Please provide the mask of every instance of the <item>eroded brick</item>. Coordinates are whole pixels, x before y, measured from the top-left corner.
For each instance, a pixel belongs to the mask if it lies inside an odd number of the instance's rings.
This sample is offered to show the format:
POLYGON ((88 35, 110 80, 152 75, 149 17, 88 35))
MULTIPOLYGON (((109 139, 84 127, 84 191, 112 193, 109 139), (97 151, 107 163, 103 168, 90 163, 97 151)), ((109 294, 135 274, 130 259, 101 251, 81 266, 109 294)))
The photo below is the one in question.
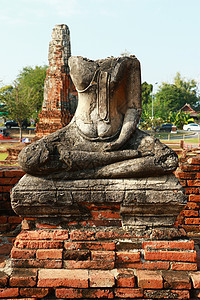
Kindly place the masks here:
POLYGON ((185 273, 187 272, 180 271, 180 272, 173 271, 169 270, 171 271, 162 271, 162 273, 164 280, 164 288, 169 289, 191 289, 191 284, 189 276, 185 273))
POLYGON ((49 289, 47 288, 20 288, 20 295, 24 297, 35 297, 42 298, 48 295, 49 291, 49 289))
POLYGON ((41 249, 37 250, 36 254, 36 258, 39 259, 62 259, 62 257, 63 249, 41 249))
POLYGON ((11 274, 9 282, 10 286, 15 287, 32 287, 36 285, 37 271, 38 270, 19 269, 15 269, 13 273, 11 274))
POLYGON ((162 289, 163 287, 163 279, 161 274, 160 271, 156 271, 142 270, 137 270, 138 285, 140 288, 147 289, 162 289))
POLYGON ((192 252, 187 252, 169 251, 160 251, 154 252, 148 251, 144 251, 144 258, 147 260, 154 260, 173 261, 179 261, 192 262, 196 262, 196 251, 192 252))
POLYGON ((38 277, 38 287, 60 287, 58 286, 69 287, 88 288, 88 271, 86 270, 76 270, 56 269, 41 269, 43 270, 39 270, 38 277))
POLYGON ((57 298, 68 299, 78 299, 82 298, 87 299, 102 299, 100 298, 108 299, 112 299, 113 297, 113 292, 108 289, 94 289, 96 288, 90 289, 86 289, 64 288, 60 288, 56 289, 56 296, 57 298))
POLYGON ((95 271, 89 271, 89 277, 90 287, 94 288, 99 287, 113 287, 115 284, 115 278, 112 272, 110 271, 106 271, 98 270, 100 271, 93 270, 95 271))

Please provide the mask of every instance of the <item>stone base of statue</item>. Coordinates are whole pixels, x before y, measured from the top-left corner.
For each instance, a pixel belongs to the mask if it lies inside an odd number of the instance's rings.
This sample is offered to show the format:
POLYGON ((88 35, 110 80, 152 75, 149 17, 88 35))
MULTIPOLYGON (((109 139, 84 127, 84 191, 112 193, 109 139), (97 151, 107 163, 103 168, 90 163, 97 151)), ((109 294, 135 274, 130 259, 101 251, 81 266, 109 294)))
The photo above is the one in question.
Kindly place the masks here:
POLYGON ((61 180, 52 180, 29 175, 25 175, 12 190, 12 207, 17 214, 24 217, 51 218, 56 218, 63 222, 75 220, 90 220, 92 216, 88 206, 94 205, 98 206, 105 205, 119 205, 122 224, 124 229, 136 229, 146 230, 146 228, 173 226, 177 216, 186 203, 183 189, 174 174, 164 176, 143 178, 125 179, 90 179, 69 181, 61 180))

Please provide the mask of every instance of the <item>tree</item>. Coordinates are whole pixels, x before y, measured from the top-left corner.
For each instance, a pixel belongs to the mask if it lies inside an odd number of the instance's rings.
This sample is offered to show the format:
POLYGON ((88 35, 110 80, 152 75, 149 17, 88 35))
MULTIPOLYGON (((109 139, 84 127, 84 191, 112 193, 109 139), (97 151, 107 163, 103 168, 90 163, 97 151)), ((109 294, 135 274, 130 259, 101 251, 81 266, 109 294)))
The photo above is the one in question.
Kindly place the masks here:
POLYGON ((0 89, 0 102, 5 103, 6 110, 10 119, 17 121, 20 128, 20 138, 22 138, 22 125, 23 121, 31 117, 37 118, 38 114, 41 109, 43 100, 44 80, 46 76, 46 72, 47 66, 40 67, 36 66, 34 69, 31 67, 25 67, 19 74, 13 85, 5 86, 0 89))
POLYGON ((152 101, 152 97, 151 94, 153 89, 153 85, 151 84, 146 83, 148 82, 143 82, 142 85, 142 119, 145 120, 149 119, 151 116, 152 101))
POLYGON ((151 84, 146 83, 148 82, 143 82, 142 85, 142 103, 143 105, 147 105, 150 101, 151 103, 151 94, 153 90, 153 85, 151 84))
POLYGON ((0 107, 1 111, 0 112, 0 116, 4 117, 5 118, 8 114, 7 110, 6 101, 10 96, 12 93, 13 88, 12 85, 8 85, 3 87, 0 89, 0 107))
POLYGON ((17 121, 20 129, 20 139, 22 139, 22 125, 23 121, 31 117, 33 108, 30 100, 32 95, 32 91, 30 88, 29 91, 21 85, 17 85, 15 81, 15 86, 6 86, 0 89, 0 99, 3 99, 6 109, 9 118, 13 120, 17 121))
POLYGON ((155 101, 157 104, 159 111, 159 113, 163 113, 163 111, 173 111, 177 112, 178 111, 187 103, 197 108, 200 103, 200 98, 198 92, 198 86, 196 81, 192 79, 193 80, 186 80, 182 78, 181 77, 180 73, 177 73, 174 79, 174 80, 173 84, 163 83, 162 84, 159 88, 159 90, 156 95, 156 99, 155 101))
POLYGON ((35 68, 29 67, 24 67, 17 77, 16 82, 18 86, 23 87, 24 91, 25 94, 30 95, 29 98, 30 103, 31 101, 32 110, 33 108, 32 115, 32 116, 35 120, 38 116, 38 112, 39 113, 42 107, 44 90, 44 82, 46 75, 47 66, 45 65, 43 66, 36 66, 35 68))
POLYGON ((194 122, 194 119, 190 117, 190 115, 183 112, 179 111, 175 116, 173 124, 177 126, 177 128, 183 129, 183 125, 188 124, 190 122, 194 122))

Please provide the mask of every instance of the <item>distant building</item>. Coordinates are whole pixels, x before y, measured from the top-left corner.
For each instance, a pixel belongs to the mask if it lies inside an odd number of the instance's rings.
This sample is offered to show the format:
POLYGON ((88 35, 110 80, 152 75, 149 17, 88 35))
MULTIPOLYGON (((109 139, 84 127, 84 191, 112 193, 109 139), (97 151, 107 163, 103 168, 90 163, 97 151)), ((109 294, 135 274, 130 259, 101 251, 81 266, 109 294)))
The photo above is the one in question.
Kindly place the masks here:
POLYGON ((198 114, 200 113, 196 111, 190 106, 191 105, 186 103, 180 110, 183 112, 190 114, 190 117, 196 119, 198 119, 198 114))

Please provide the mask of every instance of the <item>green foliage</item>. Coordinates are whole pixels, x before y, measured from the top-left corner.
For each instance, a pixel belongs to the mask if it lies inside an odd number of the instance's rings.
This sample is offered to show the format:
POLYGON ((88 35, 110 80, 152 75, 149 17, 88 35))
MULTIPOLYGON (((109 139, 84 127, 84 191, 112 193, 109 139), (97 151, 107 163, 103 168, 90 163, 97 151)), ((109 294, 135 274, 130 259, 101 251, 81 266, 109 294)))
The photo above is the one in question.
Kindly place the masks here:
POLYGON ((152 98, 151 99, 151 94, 153 89, 153 85, 151 84, 146 83, 148 82, 143 82, 142 85, 142 102, 143 106, 145 106, 149 103, 151 102, 152 98))
POLYGON ((144 121, 145 119, 148 124, 151 116, 152 102, 152 98, 151 94, 153 89, 153 85, 151 84, 146 83, 148 82, 143 82, 142 85, 142 118, 144 121))
POLYGON ((26 67, 22 69, 18 76, 13 85, 3 86, 0 90, 0 103, 5 104, 10 117, 16 115, 15 110, 19 113, 19 110, 24 106, 23 112, 25 115, 29 115, 32 117, 36 116, 41 109, 43 100, 44 82, 46 75, 47 66, 37 66, 34 68, 30 67, 26 67), (27 109, 27 113, 25 113, 25 106, 27 109))
POLYGON ((175 114, 173 123, 178 127, 176 128, 183 129, 183 125, 187 124, 191 122, 194 122, 194 119, 190 117, 190 115, 180 111, 179 112, 175 114))
POLYGON ((190 116, 179 110, 187 103, 196 108, 196 110, 200 109, 200 100, 197 81, 193 80, 186 80, 181 77, 180 73, 177 73, 174 79, 173 84, 165 83, 160 86, 158 92, 154 95, 152 95, 152 85, 148 84, 145 81, 142 85, 142 97, 143 107, 142 118, 147 124, 157 122, 154 120, 163 120, 163 124, 164 122, 175 124, 178 128, 182 128, 183 125, 194 120, 190 118, 190 116), (152 113, 152 96, 153 98, 153 122, 151 121, 152 113))
POLYGON ((195 107, 197 107, 198 104, 200 100, 198 93, 198 86, 196 81, 194 80, 190 80, 186 81, 186 80, 181 78, 180 73, 177 73, 174 79, 174 83, 172 84, 164 83, 159 87, 159 91, 156 95, 156 105, 161 108, 158 110, 163 110, 163 108, 168 110, 169 109, 172 111, 178 111, 187 103, 195 107))
POLYGON ((25 67, 19 74, 16 80, 17 85, 22 87, 24 89, 24 93, 29 97, 29 101, 31 104, 33 110, 32 113, 32 118, 36 118, 42 107, 44 88, 44 82, 46 75, 47 66, 46 65, 44 66, 37 66, 33 69, 32 67, 25 67))
POLYGON ((21 128, 23 120, 31 118, 37 118, 38 114, 41 109, 43 100, 44 80, 46 76, 46 72, 47 66, 42 66, 40 67, 36 66, 35 68, 29 67, 25 67, 19 74, 13 85, 5 86, 0 89, 0 102, 5 105, 6 110, 8 118, 9 118, 18 122, 21 132, 21 128))
POLYGON ((140 129, 148 130, 154 128, 154 129, 159 126, 162 126, 160 125, 165 122, 164 121, 162 118, 154 118, 153 121, 151 117, 146 117, 140 124, 140 129))
POLYGON ((5 86, 0 89, 0 116, 5 117, 8 115, 6 103, 6 100, 11 96, 13 88, 13 86, 9 85, 5 86))

